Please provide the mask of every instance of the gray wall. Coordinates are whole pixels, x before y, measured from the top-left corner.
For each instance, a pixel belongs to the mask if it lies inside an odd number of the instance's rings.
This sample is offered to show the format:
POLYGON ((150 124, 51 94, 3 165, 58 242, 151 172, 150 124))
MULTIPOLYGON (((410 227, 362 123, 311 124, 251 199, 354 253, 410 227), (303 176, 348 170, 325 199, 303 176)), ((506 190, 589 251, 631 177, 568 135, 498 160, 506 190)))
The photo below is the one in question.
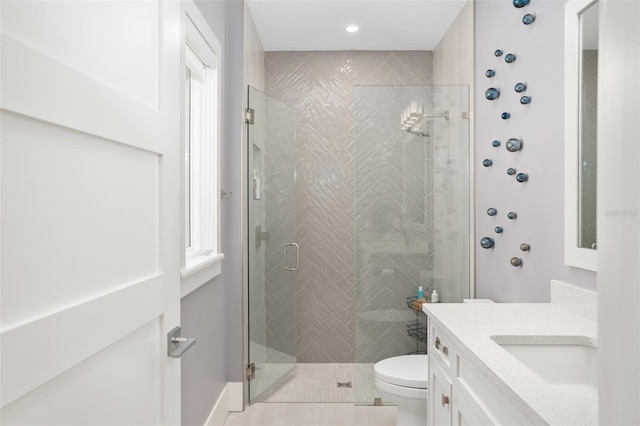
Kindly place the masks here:
POLYGON ((181 319, 182 335, 196 338, 198 343, 186 353, 181 360, 182 364, 181 380, 182 386, 182 425, 203 425, 226 384, 226 375, 224 366, 225 352, 223 343, 225 334, 222 324, 224 324, 224 289, 222 277, 218 277, 183 298, 181 302, 181 319))
POLYGON ((297 235, 301 254, 297 298, 297 350, 298 362, 353 362, 355 358, 355 264, 355 159, 353 93, 353 85, 425 85, 431 83, 432 52, 267 52, 265 61, 266 81, 266 93, 297 108, 297 190, 296 197, 298 224, 297 235))
POLYGON ((515 9, 509 1, 479 0, 476 4, 476 239, 476 294, 478 298, 489 298, 503 302, 548 302, 550 279, 562 279, 583 287, 595 289, 595 273, 565 266, 563 258, 564 236, 563 219, 564 213, 563 80, 564 1, 538 1, 524 9, 515 9), (532 104, 522 106, 513 88, 519 80, 528 83, 526 94, 532 96, 532 104), (506 140, 512 137, 523 138, 524 148, 520 153, 509 153, 504 148, 506 140), (529 182, 521 184, 505 173, 510 166, 529 174, 529 182), (496 49, 518 54, 516 62, 509 64, 493 55, 496 49), (490 87, 499 87, 502 93, 498 101, 485 100, 484 91, 490 87), (496 239, 496 248, 489 250, 480 249, 479 240, 485 235, 496 239), (534 11, 537 17, 534 24, 526 26, 521 23, 522 14, 534 11), (512 256, 521 256, 525 262, 521 268, 512 267, 509 261, 512 256), (483 75, 488 68, 496 69, 496 76, 490 80, 483 75), (490 207, 498 208, 498 216, 490 218, 485 211, 490 207), (518 219, 512 222, 505 217, 508 211, 517 211, 518 219), (519 245, 524 242, 532 246, 530 253, 520 252, 519 245), (493 159, 493 167, 485 168, 481 164, 484 158, 493 159), (504 111, 511 111, 511 120, 502 120, 499 115, 504 111), (496 226, 504 226, 504 233, 500 235, 493 233, 496 226), (503 142, 499 149, 490 144, 495 138, 503 142))
POLYGON ((233 192, 233 196, 222 203, 222 251, 225 255, 220 276, 183 298, 181 305, 181 322, 184 335, 197 338, 198 342, 182 360, 182 425, 203 425, 227 381, 242 381, 242 296, 241 171, 242 81, 242 41, 243 5, 242 0, 213 1, 199 0, 197 4, 222 46, 223 78, 222 143, 222 189, 233 192))
POLYGON ((233 193, 232 197, 223 206, 222 242, 226 258, 223 265, 223 274, 225 281, 225 336, 227 382, 244 382, 243 349, 243 272, 242 249, 243 245, 242 224, 243 165, 242 148, 243 143, 242 134, 244 123, 243 100, 246 95, 243 86, 243 0, 228 0, 225 13, 226 37, 225 44, 226 52, 225 79, 224 108, 227 115, 224 121, 227 127, 223 129, 222 172, 222 189, 233 193))

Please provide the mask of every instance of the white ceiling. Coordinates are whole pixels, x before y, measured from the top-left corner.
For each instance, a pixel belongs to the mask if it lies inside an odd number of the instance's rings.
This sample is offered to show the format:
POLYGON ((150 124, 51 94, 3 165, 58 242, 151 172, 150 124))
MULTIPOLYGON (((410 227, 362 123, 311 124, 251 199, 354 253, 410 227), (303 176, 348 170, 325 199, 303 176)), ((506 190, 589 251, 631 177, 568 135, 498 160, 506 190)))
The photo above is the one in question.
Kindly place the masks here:
POLYGON ((265 51, 308 50, 430 50, 434 49, 467 0, 275 0, 247 0, 265 51), (355 33, 349 33, 344 29, 349 25, 356 25, 361 29, 355 33))

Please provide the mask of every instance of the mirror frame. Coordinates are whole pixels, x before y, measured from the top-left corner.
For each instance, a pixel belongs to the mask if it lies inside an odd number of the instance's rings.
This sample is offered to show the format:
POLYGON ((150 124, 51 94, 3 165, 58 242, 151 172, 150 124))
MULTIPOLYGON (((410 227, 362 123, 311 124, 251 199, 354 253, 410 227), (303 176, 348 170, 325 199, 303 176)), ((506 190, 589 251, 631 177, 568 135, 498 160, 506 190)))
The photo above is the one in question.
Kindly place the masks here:
POLYGON ((576 78, 580 71, 581 42, 580 21, 581 13, 599 0, 567 0, 565 7, 565 38, 564 42, 565 56, 565 74, 564 78, 565 106, 565 138, 564 162, 565 170, 564 177, 565 181, 564 230, 564 256, 566 265, 597 272, 597 250, 578 247, 579 209, 579 175, 580 171, 579 162, 580 134, 579 130, 580 98, 580 78, 576 78))

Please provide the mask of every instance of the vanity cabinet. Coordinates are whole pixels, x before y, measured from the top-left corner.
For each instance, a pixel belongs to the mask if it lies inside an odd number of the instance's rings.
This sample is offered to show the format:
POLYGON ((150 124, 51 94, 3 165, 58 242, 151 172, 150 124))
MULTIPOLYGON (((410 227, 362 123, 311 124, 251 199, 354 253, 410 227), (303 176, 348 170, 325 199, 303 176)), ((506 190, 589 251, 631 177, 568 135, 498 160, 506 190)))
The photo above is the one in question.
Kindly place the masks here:
POLYGON ((469 404, 458 390, 452 379, 456 376, 458 369, 458 361, 460 357, 458 346, 453 343, 451 338, 437 328, 433 328, 429 341, 434 343, 430 346, 429 375, 429 425, 438 426, 469 425, 477 425, 484 424, 476 414, 469 404))
POLYGON ((452 385, 450 380, 446 373, 441 369, 437 362, 430 362, 429 369, 429 420, 428 424, 436 426, 447 426, 451 425, 451 403, 452 385))
POLYGON ((461 345, 457 342, 455 338, 441 327, 429 321, 429 405, 428 426, 486 425, 507 424, 525 425, 534 423, 514 405, 491 381, 460 349, 461 345))
POLYGON ((584 347, 596 343, 596 326, 594 322, 552 304, 467 304, 449 303, 422 306, 428 318, 429 384, 428 413, 425 420, 428 425, 521 425, 544 424, 557 426, 574 425, 597 425, 598 417, 597 393, 593 376, 595 360, 593 347, 583 351, 584 347), (579 354, 584 354, 585 364, 578 363, 579 354), (534 345, 527 349, 522 345, 534 345), (523 353, 531 357, 525 359, 523 353))

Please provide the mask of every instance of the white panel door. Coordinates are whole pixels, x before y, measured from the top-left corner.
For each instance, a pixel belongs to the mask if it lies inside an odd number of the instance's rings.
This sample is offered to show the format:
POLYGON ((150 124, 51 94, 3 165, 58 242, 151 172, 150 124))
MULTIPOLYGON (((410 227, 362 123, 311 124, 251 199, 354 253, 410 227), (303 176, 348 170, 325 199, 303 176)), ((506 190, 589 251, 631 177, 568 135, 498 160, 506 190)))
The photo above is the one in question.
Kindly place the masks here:
POLYGON ((1 26, 1 253, 1 395, 1 424, 120 425, 178 424, 180 420, 180 360, 167 357, 166 333, 179 323, 180 218, 181 14, 179 1, 7 1, 0 2, 1 26))

